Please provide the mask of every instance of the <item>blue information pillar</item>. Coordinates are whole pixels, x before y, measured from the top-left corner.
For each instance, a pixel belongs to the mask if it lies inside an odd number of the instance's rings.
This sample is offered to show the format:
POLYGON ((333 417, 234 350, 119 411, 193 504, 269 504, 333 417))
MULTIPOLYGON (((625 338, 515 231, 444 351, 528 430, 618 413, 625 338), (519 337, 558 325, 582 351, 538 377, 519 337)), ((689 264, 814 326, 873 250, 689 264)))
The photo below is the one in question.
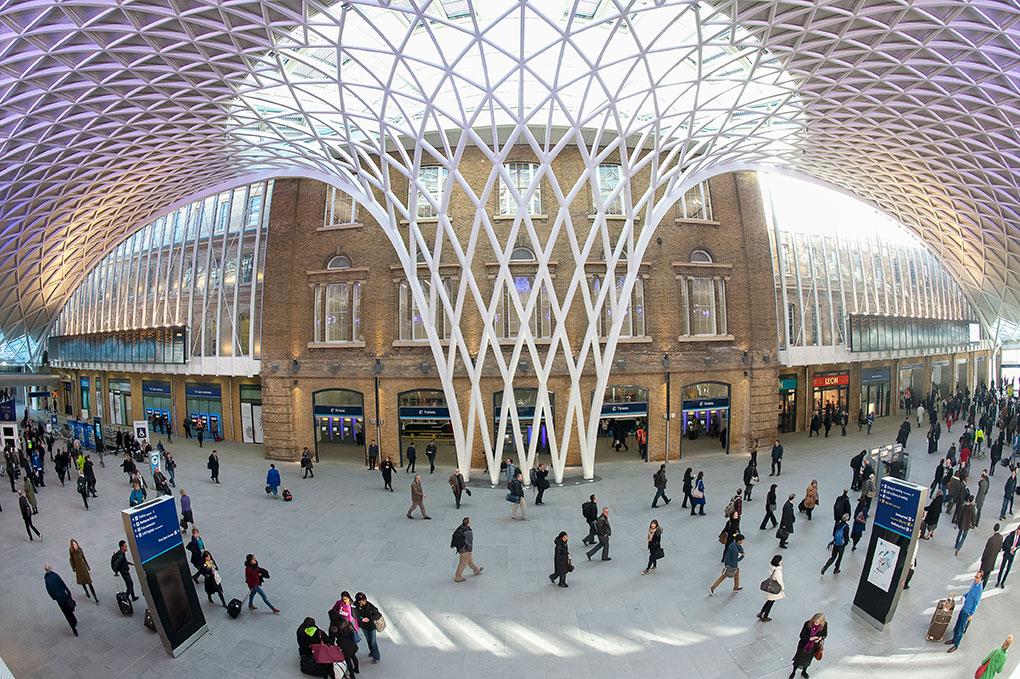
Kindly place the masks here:
POLYGON ((168 653, 176 657, 208 631, 198 595, 191 577, 187 555, 183 542, 174 497, 163 496, 122 511, 123 522, 138 578, 157 630, 168 653))
POLYGON ((852 608, 855 614, 880 630, 892 620, 902 588, 915 556, 928 489, 887 475, 881 480, 873 508, 874 520, 866 558, 852 608))

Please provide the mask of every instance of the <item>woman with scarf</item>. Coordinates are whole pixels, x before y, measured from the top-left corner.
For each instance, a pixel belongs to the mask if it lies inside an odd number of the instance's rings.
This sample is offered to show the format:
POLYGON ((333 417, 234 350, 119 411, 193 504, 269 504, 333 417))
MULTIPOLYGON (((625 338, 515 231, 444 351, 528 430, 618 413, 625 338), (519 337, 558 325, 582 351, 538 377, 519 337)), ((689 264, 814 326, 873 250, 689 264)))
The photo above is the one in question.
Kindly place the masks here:
POLYGON ((649 526, 647 536, 647 544, 649 552, 649 557, 646 569, 642 571, 642 576, 650 572, 655 570, 657 565, 657 560, 665 556, 661 547, 661 542, 662 530, 657 520, 652 520, 649 526))
POLYGON ((824 614, 819 612, 805 622, 800 633, 798 645, 793 660, 793 669, 790 675, 790 679, 794 677, 798 668, 802 669, 800 675, 806 679, 809 677, 807 670, 813 659, 821 659, 824 641, 827 636, 827 624, 824 614))

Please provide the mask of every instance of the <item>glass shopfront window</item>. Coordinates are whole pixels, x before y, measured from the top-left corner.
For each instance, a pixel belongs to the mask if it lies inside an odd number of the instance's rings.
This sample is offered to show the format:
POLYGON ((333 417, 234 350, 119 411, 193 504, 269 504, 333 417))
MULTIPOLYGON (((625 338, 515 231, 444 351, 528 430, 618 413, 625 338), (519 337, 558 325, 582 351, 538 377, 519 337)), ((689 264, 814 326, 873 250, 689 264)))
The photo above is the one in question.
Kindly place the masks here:
POLYGON ((796 418, 797 375, 785 375, 779 377, 779 400, 778 423, 778 432, 783 433, 792 432, 796 430, 797 423, 796 418))
POLYGON ((827 409, 836 409, 845 410, 848 404, 849 384, 849 373, 845 371, 833 372, 816 373, 812 380, 812 404, 814 413, 820 413, 827 409))
POLYGON ((131 380, 109 379, 110 420, 112 424, 119 425, 131 425, 133 421, 133 417, 131 399, 131 380))
POLYGON ((81 405, 82 411, 87 414, 91 409, 90 378, 84 377, 79 379, 80 392, 81 396, 81 405))
POLYGON ((262 412, 262 392, 260 384, 242 384, 239 389, 240 395, 242 433, 243 443, 264 443, 264 438, 262 412))
POLYGON ((861 407, 865 415, 872 413, 876 418, 890 415, 891 371, 890 367, 875 367, 873 368, 862 368, 861 373, 860 399, 861 407))

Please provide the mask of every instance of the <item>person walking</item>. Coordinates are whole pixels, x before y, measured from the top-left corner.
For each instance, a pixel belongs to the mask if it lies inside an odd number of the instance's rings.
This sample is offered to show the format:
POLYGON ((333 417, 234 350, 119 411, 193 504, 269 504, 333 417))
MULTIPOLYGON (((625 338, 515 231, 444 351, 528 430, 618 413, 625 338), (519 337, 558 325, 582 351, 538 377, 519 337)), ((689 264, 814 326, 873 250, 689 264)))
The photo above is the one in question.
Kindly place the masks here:
POLYGON ((982 470, 975 496, 975 505, 976 509, 975 526, 979 525, 981 517, 982 508, 989 490, 990 484, 990 479, 988 474, 988 470, 982 470))
POLYGON ((129 496, 129 506, 132 507, 136 506, 144 502, 146 495, 139 482, 136 481, 132 483, 132 489, 129 496))
POLYGON ((79 471, 76 483, 76 491, 82 498, 86 510, 89 510, 88 499, 89 494, 88 491, 88 484, 84 472, 79 471))
POLYGON ((699 516, 705 516, 706 497, 705 493, 704 472, 699 471, 694 482, 691 492, 691 516, 695 515, 697 510, 699 516))
POLYGON ((657 503, 660 498, 668 505, 671 500, 665 495, 665 490, 667 483, 666 468, 666 464, 661 464, 659 469, 653 476, 653 485, 656 491, 651 504, 651 508, 657 508, 657 503))
MULTIPOLYGON (((375 470, 379 456, 379 447, 376 443, 373 438, 370 443, 368 449, 368 454, 369 470, 375 470)), ((378 662, 375 658, 373 662, 378 662)))
POLYGON ((661 543, 662 530, 657 520, 653 519, 650 523, 647 535, 647 546, 649 553, 649 557, 647 567, 641 573, 644 575, 656 570, 658 560, 664 557, 664 551, 662 550, 661 543))
POLYGON ((1009 515, 1013 516, 1013 505, 1017 483, 1017 470, 1015 466, 1010 466, 1010 475, 1007 477, 1004 488, 1004 494, 999 520, 1004 521, 1008 510, 1009 515))
POLYGON ((313 460, 311 452, 306 446, 301 454, 300 465, 304 471, 302 479, 306 479, 310 476, 314 479, 313 460))
POLYGON ((692 468, 688 467, 684 473, 682 484, 683 501, 681 507, 687 509, 689 500, 693 505, 693 498, 692 493, 694 481, 694 476, 692 468))
MULTIPOLYGON (((774 439, 774 444, 771 450, 771 470, 769 476, 777 476, 781 474, 781 468, 784 451, 783 447, 778 439, 774 439)), ((814 433, 818 433, 816 429, 814 433)))
POLYGON ((267 494, 272 494, 274 499, 278 498, 278 492, 281 485, 281 478, 279 470, 271 462, 266 478, 266 490, 267 494))
POLYGON ((384 482, 384 490, 389 489, 391 493, 395 491, 392 486, 392 476, 395 470, 395 466, 390 457, 388 455, 380 465, 379 469, 384 482))
POLYGON ((461 506, 461 501, 462 495, 466 490, 470 496, 470 492, 466 487, 464 478, 459 469, 455 469, 448 479, 448 482, 454 495, 456 507, 458 510, 461 506))
POLYGON ((205 545, 197 527, 193 527, 191 533, 191 539, 186 547, 190 555, 189 560, 196 570, 195 574, 191 577, 196 584, 200 578, 204 559, 205 545))
POLYGON ((1004 537, 1000 532, 1000 524, 996 523, 993 527, 993 532, 986 541, 982 553, 980 565, 980 569, 984 574, 982 583, 983 588, 987 588, 989 579, 998 559, 999 553, 1003 550, 1004 537))
POLYGON ((83 460, 82 469, 87 485, 87 491, 93 498, 97 497, 96 489, 97 481, 93 463, 90 456, 86 455, 83 460))
POLYGON ((222 585, 222 577, 219 572, 218 567, 212 555, 207 550, 203 555, 203 560, 202 574, 204 578, 204 589, 208 599, 209 603, 214 603, 213 598, 214 594, 218 596, 224 608, 228 607, 227 606, 224 596, 222 585))
POLYGON ((861 474, 866 454, 866 450, 862 450, 850 459, 850 467, 852 471, 852 480, 850 490, 856 492, 860 490, 861 478, 861 474))
POLYGON ((462 582, 466 580, 463 576, 464 569, 469 567, 477 577, 485 568, 476 565, 473 560, 473 532, 470 525, 470 517, 464 517, 460 526, 454 532, 451 541, 451 547, 457 551, 458 557, 458 563, 455 570, 454 582, 462 582))
POLYGON ((833 513, 834 527, 839 521, 845 515, 853 516, 851 503, 848 494, 848 489, 844 489, 843 493, 835 499, 833 507, 833 513))
POLYGON ((795 494, 790 494, 783 508, 781 516, 779 528, 776 534, 780 542, 779 547, 784 549, 788 547, 788 541, 794 530, 794 524, 796 519, 793 502, 795 498, 795 494))
POLYGON ((269 600, 262 586, 265 580, 269 575, 268 571, 260 566, 257 559, 254 554, 247 554, 244 563, 244 575, 246 584, 249 588, 248 603, 249 610, 253 611, 257 608, 254 604, 254 598, 256 594, 260 596, 263 601, 271 610, 275 614, 279 614, 280 610, 274 606, 269 600))
POLYGON ((87 599, 91 596, 98 605, 98 598, 95 591, 91 576, 91 570, 84 553, 79 544, 76 540, 72 538, 69 543, 69 562, 76 579, 77 584, 83 587, 87 599))
POLYGON ((581 542, 586 545, 594 545, 597 537, 596 522, 600 514, 598 508, 596 495, 592 494, 589 499, 589 501, 582 504, 582 515, 588 525, 589 531, 588 535, 581 542))
POLYGON ((743 471, 743 482, 744 486, 743 495, 743 499, 748 502, 752 501, 751 496, 754 485, 759 481, 755 458, 753 453, 743 471))
MULTIPOLYGON (((210 471, 210 477, 213 482, 217 484, 220 484, 219 476, 220 464, 217 451, 213 449, 208 458, 207 467, 210 471)), ((200 436, 201 432, 199 432, 200 436)))
POLYGON ((410 485, 411 505, 406 513, 407 519, 414 519, 411 515, 412 511, 417 507, 423 519, 429 520, 432 518, 427 515, 423 502, 425 495, 423 489, 420 475, 415 474, 415 477, 410 485))
POLYGON ((521 520, 526 521, 526 500, 522 477, 520 470, 516 470, 508 485, 507 501, 511 503, 511 514, 510 518, 513 520, 521 520))
POLYGON ((870 506, 873 499, 877 494, 877 487, 875 479, 875 475, 871 467, 870 463, 867 463, 862 474, 861 493, 859 497, 859 502, 864 504, 866 514, 870 511, 870 506))
POLYGON ((550 486, 548 479, 549 471, 543 463, 539 463, 533 471, 534 477, 533 484, 536 489, 535 505, 544 505, 544 494, 550 486))
POLYGON ((38 529, 34 526, 32 517, 34 513, 27 497, 25 496, 24 491, 18 490, 18 500, 21 513, 30 542, 34 541, 33 534, 39 537, 40 541, 43 539, 38 529))
POLYGON ((957 523, 958 533, 955 543, 955 555, 958 555, 965 541, 970 529, 974 526, 974 521, 976 513, 974 498, 968 494, 961 509, 957 523))
POLYGON ((177 464, 172 454, 168 450, 164 454, 164 466, 167 472, 170 486, 172 487, 176 487, 175 478, 177 464))
POLYGON ((860 504, 855 512, 853 524, 851 528, 851 537, 852 547, 851 552, 856 551, 858 544, 862 538, 867 526, 867 516, 860 504))
POLYGON ((800 632, 798 644, 793 660, 793 669, 789 677, 793 679, 798 669, 802 670, 800 675, 806 679, 809 677, 807 670, 813 660, 821 658, 825 640, 827 636, 827 624, 824 614, 819 612, 805 622, 800 632))
POLYGON ((812 480, 806 490, 805 495, 798 506, 799 511, 806 513, 808 521, 812 521, 812 511, 819 502, 818 485, 817 480, 812 480))
POLYGON ((785 598, 785 584, 783 574, 782 559, 782 555, 777 554, 771 559, 769 573, 766 579, 762 584, 762 589, 765 594, 765 601, 760 611, 756 616, 761 622, 768 622, 772 620, 770 614, 775 602, 785 598))
POLYGON ((719 535, 719 541, 723 546, 722 556, 720 562, 724 562, 729 545, 734 541, 736 535, 740 533, 740 512, 734 508, 729 514, 723 529, 719 535))
POLYGON ((562 530, 554 540, 554 572, 548 576, 550 581, 562 588, 568 587, 566 580, 567 573, 573 570, 568 543, 568 533, 562 530))
POLYGON ((997 578, 996 587, 1004 588, 1006 579, 1007 578, 1017 551, 1020 546, 1020 527, 1009 533, 1003 541, 1002 550, 1002 559, 997 578))
POLYGON ((137 601, 139 597, 135 594, 133 582, 130 573, 129 567, 135 565, 129 561, 127 555, 128 547, 126 541, 122 540, 118 544, 118 549, 111 558, 111 567, 115 575, 119 575, 123 580, 126 588, 125 592, 130 597, 132 601, 137 601))
POLYGON ((851 516, 844 514, 833 530, 832 537, 832 552, 830 557, 821 569, 821 574, 824 575, 829 566, 834 564, 834 574, 840 573, 840 566, 846 546, 850 539, 850 531, 848 523, 851 516))
POLYGON ((770 521, 772 527, 778 526, 778 522, 774 513, 777 507, 777 484, 771 484, 766 497, 765 514, 759 526, 760 530, 765 530, 770 521))
POLYGON ((193 526, 195 523, 193 515, 192 502, 191 498, 185 490, 182 487, 179 491, 181 497, 180 501, 182 518, 181 521, 181 525, 182 529, 186 529, 189 524, 193 526))
POLYGON ((934 496, 929 504, 925 509, 924 525, 920 539, 929 539, 933 536, 942 513, 942 509, 944 501, 944 496, 941 489, 937 489, 934 496))
POLYGON ((595 526, 598 543, 589 550, 586 554, 588 560, 591 561, 592 556, 601 549, 602 550, 601 561, 607 561, 612 560, 609 556, 609 545, 611 533, 611 526, 609 520, 609 507, 603 507, 595 526))
POLYGON ((999 647, 995 649, 985 657, 975 674, 975 679, 994 679, 994 677, 1003 671, 1007 658, 1007 652, 1014 639, 1013 635, 1009 634, 999 647))
POLYGON ((435 469, 435 460, 438 451, 435 436, 426 444, 425 453, 430 465, 430 474, 434 473, 435 469))
POLYGON ((76 605, 71 592, 62 579, 57 573, 53 572, 51 567, 48 563, 44 565, 44 582, 48 594, 57 604, 72 630, 75 637, 79 636, 77 629, 78 622, 74 612, 76 605))
POLYGON ((743 589, 739 583, 739 563, 744 557, 744 551, 743 546, 744 536, 738 533, 735 538, 727 547, 726 553, 723 560, 723 568, 720 575, 709 588, 709 592, 710 596, 715 596, 715 590, 725 579, 730 578, 734 579, 733 592, 736 593, 743 589))
POLYGON ((381 612, 371 603, 363 592, 357 592, 354 599, 353 613, 359 622, 359 626, 364 635, 369 648, 369 653, 373 664, 377 664, 381 658, 377 642, 377 634, 380 624, 385 625, 384 620, 381 624, 382 616, 381 612))
POLYGON ((984 573, 979 570, 975 575, 971 585, 963 599, 963 604, 960 609, 954 629, 953 637, 944 644, 951 646, 946 652, 953 653, 958 649, 971 619, 976 612, 983 594, 983 588, 984 573))
POLYGON ((30 474, 26 472, 26 475, 23 481, 24 494, 31 506, 33 515, 38 514, 38 505, 36 493, 36 487, 31 478, 30 474))
POLYGON ((413 438, 410 441, 406 451, 407 464, 405 469, 405 473, 411 473, 416 471, 416 450, 413 438))

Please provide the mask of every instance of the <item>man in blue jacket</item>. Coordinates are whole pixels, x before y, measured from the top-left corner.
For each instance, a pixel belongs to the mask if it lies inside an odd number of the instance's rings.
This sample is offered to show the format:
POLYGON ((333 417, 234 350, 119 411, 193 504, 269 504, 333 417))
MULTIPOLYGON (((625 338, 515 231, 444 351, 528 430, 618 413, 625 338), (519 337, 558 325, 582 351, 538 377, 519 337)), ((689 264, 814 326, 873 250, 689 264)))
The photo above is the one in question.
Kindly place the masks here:
POLYGON ((274 498, 278 498, 278 491, 281 484, 281 479, 279 470, 276 469, 275 464, 271 464, 267 473, 266 482, 267 487, 272 494, 274 498))
POLYGON ((955 625, 952 639, 945 642, 950 647, 947 652, 951 653, 956 651, 969 625, 969 621, 976 611, 982 597, 984 574, 980 569, 975 575, 972 585, 965 595, 962 606, 955 625))
POLYGON ((60 576, 53 572, 49 564, 44 564, 44 580, 46 589, 49 595, 58 605, 60 609, 71 628, 74 635, 79 636, 77 629, 77 621, 74 611, 76 604, 70 591, 60 576))

